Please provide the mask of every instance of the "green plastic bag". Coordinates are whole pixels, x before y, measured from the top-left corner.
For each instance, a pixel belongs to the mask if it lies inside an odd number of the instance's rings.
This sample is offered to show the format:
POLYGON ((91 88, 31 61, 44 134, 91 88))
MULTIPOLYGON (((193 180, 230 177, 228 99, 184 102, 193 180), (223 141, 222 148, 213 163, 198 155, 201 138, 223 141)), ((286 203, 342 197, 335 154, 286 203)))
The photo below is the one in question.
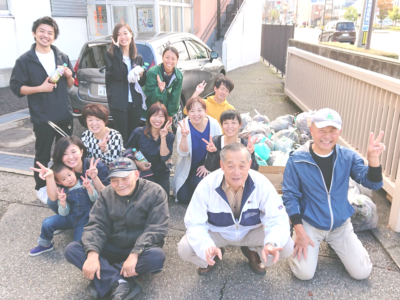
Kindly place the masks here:
POLYGON ((271 150, 270 149, 264 142, 266 138, 265 136, 259 143, 255 144, 255 152, 262 160, 267 161, 270 155, 271 150))

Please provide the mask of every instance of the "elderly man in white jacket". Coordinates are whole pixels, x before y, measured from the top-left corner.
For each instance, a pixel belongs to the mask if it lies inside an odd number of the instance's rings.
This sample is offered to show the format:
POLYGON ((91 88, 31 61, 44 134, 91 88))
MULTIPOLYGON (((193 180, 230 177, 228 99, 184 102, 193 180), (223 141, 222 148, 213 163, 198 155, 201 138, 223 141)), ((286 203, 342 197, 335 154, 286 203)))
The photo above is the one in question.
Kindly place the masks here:
POLYGON ((250 170, 251 162, 251 157, 246 147, 238 142, 226 146, 221 152, 221 168, 207 176, 198 186, 189 205, 184 219, 187 230, 186 234, 178 244, 178 252, 181 258, 198 266, 198 275, 208 275, 213 269, 216 261, 222 258, 224 247, 229 245, 240 246, 243 253, 249 261, 250 269, 257 274, 265 274, 265 268, 274 264, 279 260, 289 257, 293 251, 293 242, 290 236, 289 220, 284 208, 282 201, 273 186, 266 177, 256 171, 250 170))

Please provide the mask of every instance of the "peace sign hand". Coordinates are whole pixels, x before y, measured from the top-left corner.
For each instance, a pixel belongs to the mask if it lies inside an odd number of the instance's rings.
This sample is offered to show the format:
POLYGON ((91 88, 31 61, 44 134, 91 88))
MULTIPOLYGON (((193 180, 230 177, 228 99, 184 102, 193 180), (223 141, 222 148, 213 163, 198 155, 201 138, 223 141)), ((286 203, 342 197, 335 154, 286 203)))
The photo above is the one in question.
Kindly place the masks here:
POLYGON ((251 135, 249 135, 248 140, 247 148, 250 153, 250 154, 254 154, 253 153, 255 149, 255 146, 254 145, 258 142, 258 138, 255 138, 252 142, 251 139, 251 135))
POLYGON ((160 92, 164 92, 164 91, 166 84, 165 82, 161 81, 160 77, 161 76, 157 75, 157 82, 160 92))
POLYGON ((383 130, 379 135, 375 141, 374 140, 374 133, 372 132, 370 133, 368 150, 367 151, 367 157, 369 164, 369 166, 374 167, 378 167, 380 166, 379 157, 381 154, 386 148, 384 144, 380 142, 384 134, 383 130))
POLYGON ((203 138, 202 140, 207 144, 206 148, 208 152, 216 152, 217 150, 217 149, 214 143, 213 142, 211 134, 210 137, 209 142, 205 139, 203 138))
POLYGON ((108 151, 108 142, 111 138, 111 136, 107 136, 103 139, 97 144, 100 148, 103 153, 107 153, 108 151))
POLYGON ((170 127, 172 123, 171 121, 167 121, 167 122, 164 127, 160 130, 160 137, 162 138, 166 138, 166 135, 167 137, 169 131, 169 127, 170 127))
POLYGON ((113 37, 111 37, 112 41, 115 46, 119 47, 120 39, 120 38, 118 35, 117 42, 114 41, 113 37))
POLYGON ((182 137, 187 137, 190 132, 190 130, 186 127, 185 122, 185 120, 181 121, 183 122, 178 122, 179 126, 180 126, 181 130, 182 137))
POLYGON ((43 166, 40 162, 36 162, 36 164, 40 167, 39 169, 37 168, 30 167, 30 169, 34 171, 39 173, 39 177, 43 180, 46 180, 47 177, 52 178, 50 177, 54 177, 54 174, 52 170, 43 166))
POLYGON ((57 188, 57 193, 58 197, 57 195, 59 201, 63 208, 65 208, 66 200, 67 195, 65 194, 64 189, 61 189, 57 188))
POLYGON ((204 90, 206 85, 208 84, 204 81, 203 82, 198 85, 197 84, 196 90, 196 94, 200 95, 204 90))
POLYGON ((95 180, 97 178, 98 172, 97 165, 100 160, 101 159, 97 159, 94 163, 94 159, 93 156, 90 162, 90 166, 88 170, 86 170, 86 175, 87 175, 93 180, 95 180))

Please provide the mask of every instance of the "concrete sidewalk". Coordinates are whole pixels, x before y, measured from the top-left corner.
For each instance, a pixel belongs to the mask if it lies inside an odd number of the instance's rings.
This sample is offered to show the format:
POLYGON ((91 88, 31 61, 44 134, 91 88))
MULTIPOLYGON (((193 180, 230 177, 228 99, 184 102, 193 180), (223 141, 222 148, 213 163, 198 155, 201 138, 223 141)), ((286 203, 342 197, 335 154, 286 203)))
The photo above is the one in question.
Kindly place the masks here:
MULTIPOLYGON (((382 191, 374 194, 373 198, 378 207, 381 222, 375 234, 384 236, 386 243, 385 248, 369 230, 358 235, 363 244, 367 248, 374 266, 371 276, 366 280, 358 281, 351 278, 333 250, 323 242, 320 250, 319 263, 314 279, 304 282, 299 280, 292 275, 287 261, 282 261, 268 270, 265 276, 254 275, 247 266, 247 260, 241 253, 240 248, 228 247, 223 259, 209 277, 201 277, 197 275, 195 266, 181 261, 177 253, 176 245, 185 233, 183 219, 187 207, 173 202, 169 202, 170 216, 170 229, 164 248, 167 257, 164 270, 160 274, 142 277, 139 281, 144 290, 136 299, 292 299, 399 299, 400 291, 400 272, 387 250, 400 247, 398 234, 393 234, 386 226, 390 205, 382 191)), ((85 289, 89 282, 83 276, 81 272, 66 262, 63 253, 65 246, 72 241, 72 231, 67 231, 54 237, 55 251, 36 257, 29 257, 28 253, 31 248, 35 247, 42 220, 54 214, 36 198, 33 177, 4 172, 0 172, 0 253, 0 299, 86 299, 85 289)), ((254 108, 272 120, 278 116, 301 111, 283 94, 282 79, 262 62, 227 73, 235 83, 235 88, 227 100, 239 111, 254 114, 254 108)))

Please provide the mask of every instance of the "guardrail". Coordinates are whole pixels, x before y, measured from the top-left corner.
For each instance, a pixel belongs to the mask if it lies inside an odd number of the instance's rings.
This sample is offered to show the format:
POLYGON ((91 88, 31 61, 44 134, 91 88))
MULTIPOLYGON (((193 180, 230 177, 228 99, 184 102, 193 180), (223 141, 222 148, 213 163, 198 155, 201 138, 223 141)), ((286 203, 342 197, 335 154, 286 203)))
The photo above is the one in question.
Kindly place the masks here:
POLYGON ((381 131, 385 131, 383 142, 386 146, 386 150, 382 155, 381 160, 384 182, 383 188, 392 198, 392 205, 390 214, 389 225, 392 230, 400 233, 400 170, 399 166, 400 152, 400 80, 330 59, 302 50, 289 46, 287 56, 285 93, 301 108, 305 111, 329 107, 339 112, 344 125, 340 139, 340 144, 354 150, 366 160, 369 132, 373 132, 377 135, 381 131))

